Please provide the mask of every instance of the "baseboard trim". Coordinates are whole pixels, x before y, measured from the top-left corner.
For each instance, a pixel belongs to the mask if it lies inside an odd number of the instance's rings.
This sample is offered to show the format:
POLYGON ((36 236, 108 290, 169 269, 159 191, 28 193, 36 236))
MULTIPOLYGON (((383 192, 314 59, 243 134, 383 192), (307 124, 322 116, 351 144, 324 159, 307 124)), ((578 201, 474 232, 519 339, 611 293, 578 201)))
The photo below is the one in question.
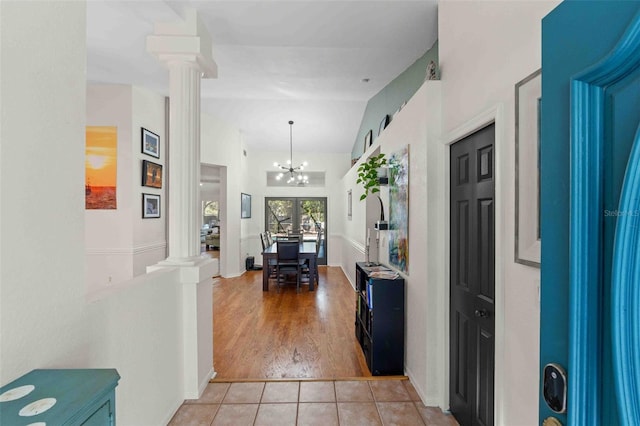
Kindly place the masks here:
POLYGON ((216 373, 212 367, 205 377, 203 381, 200 383, 198 393, 199 393, 199 397, 201 397, 208 384, 210 383, 213 377, 215 377, 216 373))
POLYGON ((374 381, 397 380, 409 380, 408 376, 399 375, 401 376, 381 376, 339 377, 325 378, 327 377, 319 378, 214 378, 209 381, 212 383, 233 383, 237 382, 241 383, 250 382, 294 382, 327 381, 374 381))

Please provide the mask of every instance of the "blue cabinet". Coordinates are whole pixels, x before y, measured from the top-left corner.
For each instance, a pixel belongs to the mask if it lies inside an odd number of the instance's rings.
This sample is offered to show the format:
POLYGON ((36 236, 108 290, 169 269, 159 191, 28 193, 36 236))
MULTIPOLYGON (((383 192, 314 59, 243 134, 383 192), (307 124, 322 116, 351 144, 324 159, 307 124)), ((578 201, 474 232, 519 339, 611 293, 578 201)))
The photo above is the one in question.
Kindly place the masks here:
POLYGON ((115 424, 115 388, 120 377, 115 369, 43 369, 33 371, 0 388, 0 424, 15 426, 34 424, 59 425, 90 425, 111 426, 115 424))

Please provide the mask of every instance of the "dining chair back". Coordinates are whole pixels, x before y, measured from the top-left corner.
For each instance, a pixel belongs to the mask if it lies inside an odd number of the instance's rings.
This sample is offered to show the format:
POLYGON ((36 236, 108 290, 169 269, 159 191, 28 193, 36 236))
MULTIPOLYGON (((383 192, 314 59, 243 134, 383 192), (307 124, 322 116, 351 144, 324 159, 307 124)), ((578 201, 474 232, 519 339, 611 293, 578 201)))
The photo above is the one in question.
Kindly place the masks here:
POLYGON ((298 258, 299 248, 299 241, 279 241, 277 243, 277 256, 276 271, 278 292, 282 283, 283 285, 287 274, 296 274, 296 286, 298 293, 300 290, 300 280, 301 270, 298 258))
POLYGON ((303 235, 299 233, 289 233, 286 237, 286 239, 290 241, 295 241, 302 242, 303 240, 303 235))

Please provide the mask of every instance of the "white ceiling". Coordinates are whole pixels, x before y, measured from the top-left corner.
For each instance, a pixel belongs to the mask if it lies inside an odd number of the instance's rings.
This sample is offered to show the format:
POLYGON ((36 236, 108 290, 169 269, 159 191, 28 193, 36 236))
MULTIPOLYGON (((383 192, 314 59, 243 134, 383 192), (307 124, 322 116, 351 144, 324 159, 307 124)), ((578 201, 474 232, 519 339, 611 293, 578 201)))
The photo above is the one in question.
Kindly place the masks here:
POLYGON ((123 83, 145 87, 168 95, 168 72, 145 48, 146 36, 152 34, 154 22, 172 22, 178 20, 184 7, 195 7, 210 33, 214 44, 213 55, 218 66, 219 78, 202 81, 202 111, 219 117, 241 130, 247 147, 265 150, 289 151, 289 120, 293 120, 293 148, 295 152, 351 152, 367 101, 429 49, 437 39, 437 0, 339 1, 326 0, 260 1, 130 0, 87 0, 87 72, 89 82, 123 83))

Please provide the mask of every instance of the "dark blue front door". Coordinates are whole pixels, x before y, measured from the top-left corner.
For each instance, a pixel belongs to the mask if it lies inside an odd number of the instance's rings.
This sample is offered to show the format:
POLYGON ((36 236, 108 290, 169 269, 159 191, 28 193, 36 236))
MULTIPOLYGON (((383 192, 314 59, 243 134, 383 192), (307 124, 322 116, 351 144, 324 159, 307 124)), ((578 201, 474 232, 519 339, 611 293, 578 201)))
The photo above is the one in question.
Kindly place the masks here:
POLYGON ((634 1, 565 1, 543 20, 541 167, 541 224, 542 258, 541 307, 541 369, 548 363, 557 362, 568 371, 569 388, 567 414, 553 414, 541 397, 540 420, 552 415, 571 425, 630 425, 640 421, 638 394, 640 379, 638 328, 634 308, 640 306, 636 269, 640 266, 640 260, 626 254, 634 254, 640 238, 631 232, 638 224, 632 207, 640 196, 640 182, 634 175, 640 173, 637 160, 630 160, 634 145, 640 150, 636 135, 640 118, 640 3, 634 1))

